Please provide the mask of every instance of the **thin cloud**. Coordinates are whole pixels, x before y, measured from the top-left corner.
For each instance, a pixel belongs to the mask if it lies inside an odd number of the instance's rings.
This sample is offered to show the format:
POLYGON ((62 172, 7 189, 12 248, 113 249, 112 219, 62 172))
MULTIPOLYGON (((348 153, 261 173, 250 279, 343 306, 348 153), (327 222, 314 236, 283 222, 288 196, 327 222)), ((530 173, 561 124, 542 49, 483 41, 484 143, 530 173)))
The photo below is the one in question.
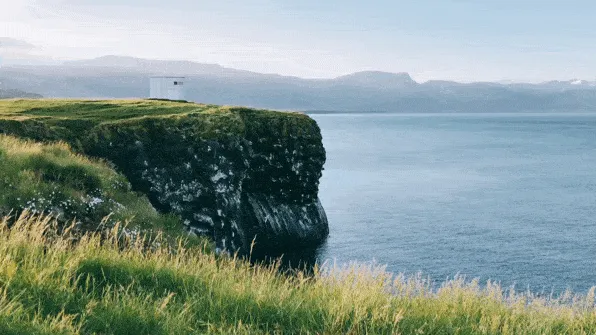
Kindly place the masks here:
POLYGON ((6 37, 0 37, 0 50, 5 50, 9 49, 13 50, 28 51, 35 48, 36 47, 32 44, 22 40, 6 37))

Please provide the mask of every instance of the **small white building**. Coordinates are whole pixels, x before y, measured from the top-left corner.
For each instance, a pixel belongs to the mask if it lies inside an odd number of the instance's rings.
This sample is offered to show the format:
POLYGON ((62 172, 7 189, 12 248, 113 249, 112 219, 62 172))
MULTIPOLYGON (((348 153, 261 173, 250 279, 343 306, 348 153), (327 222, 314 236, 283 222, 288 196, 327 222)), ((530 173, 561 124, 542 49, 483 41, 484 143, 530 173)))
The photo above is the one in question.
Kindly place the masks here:
POLYGON ((181 100, 185 100, 184 89, 184 85, 185 77, 150 77, 150 98, 153 99, 181 100))

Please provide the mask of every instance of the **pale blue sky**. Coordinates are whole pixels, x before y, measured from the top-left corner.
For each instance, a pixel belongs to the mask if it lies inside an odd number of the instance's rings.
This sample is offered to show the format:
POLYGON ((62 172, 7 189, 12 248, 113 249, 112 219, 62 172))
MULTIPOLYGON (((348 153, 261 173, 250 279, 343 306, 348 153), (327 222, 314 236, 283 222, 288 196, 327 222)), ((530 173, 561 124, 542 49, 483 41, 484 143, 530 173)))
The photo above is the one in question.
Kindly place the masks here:
POLYGON ((297 1, 275 0, 210 1, 170 0, 0 0, 0 37, 7 37, 28 42, 35 47, 5 46, 2 50, 6 62, 16 59, 38 61, 51 57, 57 59, 79 59, 111 54, 164 59, 185 59, 256 71, 306 77, 331 77, 361 70, 406 71, 417 80, 442 79, 464 81, 497 80, 536 81, 577 78, 596 80, 596 1, 590 0, 441 0, 398 1, 308 0, 297 1))

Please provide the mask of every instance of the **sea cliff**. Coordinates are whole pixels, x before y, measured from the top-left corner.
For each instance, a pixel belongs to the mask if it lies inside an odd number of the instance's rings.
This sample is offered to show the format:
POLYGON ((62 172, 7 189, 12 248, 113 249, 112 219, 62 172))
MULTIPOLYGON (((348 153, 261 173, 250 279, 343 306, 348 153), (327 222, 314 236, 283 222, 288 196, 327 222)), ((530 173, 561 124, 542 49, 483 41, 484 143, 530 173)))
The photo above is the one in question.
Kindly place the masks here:
POLYGON ((103 160, 126 178, 134 191, 147 197, 154 208, 160 212, 179 216, 182 228, 192 234, 208 236, 214 240, 217 248, 230 252, 249 253, 252 247, 262 252, 275 253, 315 247, 322 243, 328 234, 327 218, 318 198, 318 187, 326 157, 319 129, 315 121, 303 114, 179 102, 139 100, 103 101, 59 100, 9 100, 0 102, 0 134, 41 142, 66 142, 74 152, 103 160))

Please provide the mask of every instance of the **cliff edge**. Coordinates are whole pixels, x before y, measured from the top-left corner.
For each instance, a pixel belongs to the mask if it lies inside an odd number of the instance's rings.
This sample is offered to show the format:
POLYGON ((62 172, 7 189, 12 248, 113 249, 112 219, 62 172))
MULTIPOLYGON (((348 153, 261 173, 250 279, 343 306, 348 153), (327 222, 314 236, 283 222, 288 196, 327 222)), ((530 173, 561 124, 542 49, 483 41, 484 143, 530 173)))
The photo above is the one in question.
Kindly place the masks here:
POLYGON ((326 156, 319 128, 314 120, 301 113, 286 113, 245 108, 174 102, 142 100, 99 101, 67 100, 8 100, 0 102, 0 133, 42 142, 65 141, 75 152, 109 161, 119 173, 126 177, 135 191, 145 194, 157 211, 179 215, 187 232, 212 237, 219 249, 249 253, 253 241, 255 250, 274 253, 315 247, 323 242, 328 234, 327 218, 318 198, 318 186, 326 156))

